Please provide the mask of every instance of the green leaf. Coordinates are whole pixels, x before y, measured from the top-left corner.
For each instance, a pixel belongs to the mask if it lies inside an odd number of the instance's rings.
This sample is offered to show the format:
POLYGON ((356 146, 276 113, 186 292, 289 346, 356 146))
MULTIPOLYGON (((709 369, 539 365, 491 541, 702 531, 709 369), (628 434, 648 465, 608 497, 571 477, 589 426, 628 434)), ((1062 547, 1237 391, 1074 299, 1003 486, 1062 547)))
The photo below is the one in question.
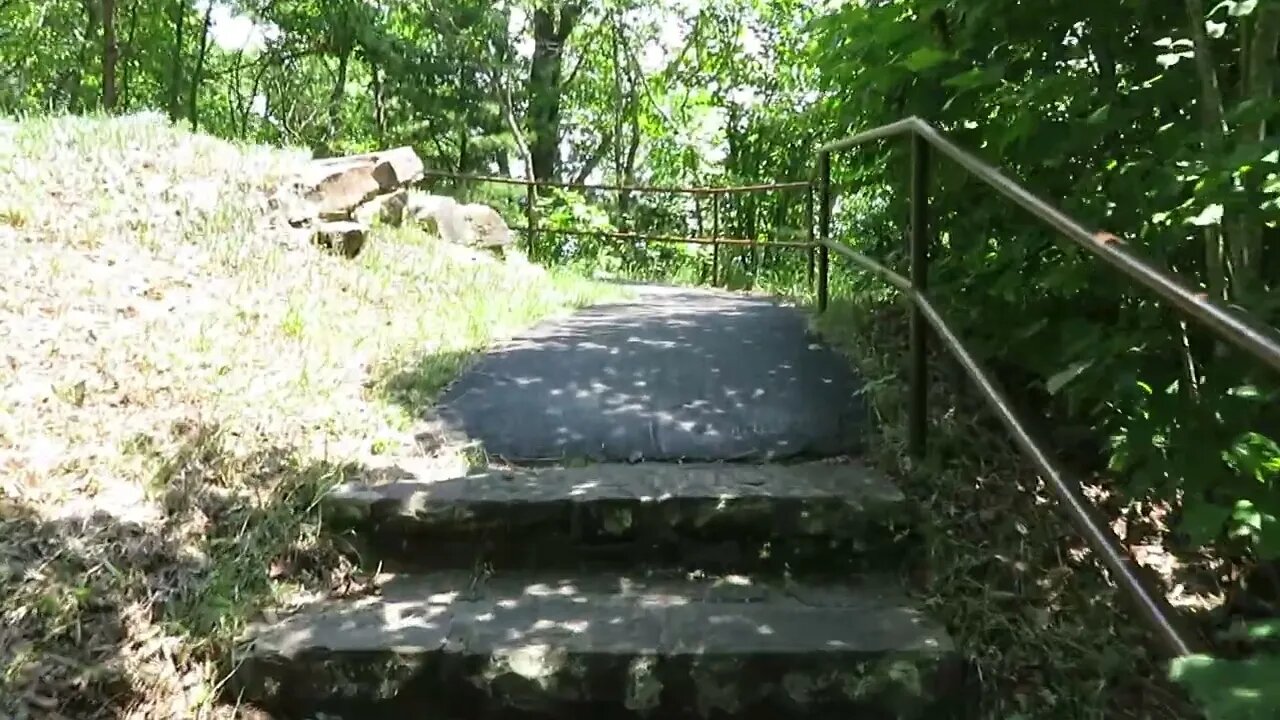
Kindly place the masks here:
POLYGON ((959 89, 970 89, 997 82, 998 78, 995 72, 978 68, 972 68, 968 70, 948 78, 941 83, 945 86, 952 87, 959 89))
POLYGON ((1083 361, 1077 361, 1066 368, 1050 377, 1046 382, 1046 388, 1050 394, 1055 395, 1065 386, 1085 371, 1093 364, 1094 360, 1087 360, 1083 361))
POLYGON ((1274 618, 1248 624, 1246 630, 1247 635, 1251 640, 1258 641, 1280 638, 1280 618, 1274 618))
POLYGON ((1197 215, 1187 220, 1187 222, 1193 225, 1200 226, 1207 226, 1220 224, 1224 214, 1224 209, 1222 205, 1214 203, 1205 208, 1197 215))
POLYGON ((1218 538, 1222 531, 1225 522, 1232 513, 1231 509, 1204 500, 1186 499, 1184 506, 1179 529, 1186 533, 1191 544, 1197 547, 1205 545, 1218 538))
POLYGON ((902 64, 914 72, 922 72, 938 65, 950 59, 952 55, 942 50, 931 47, 923 47, 910 54, 902 64))
POLYGON ((1205 655, 1193 655, 1176 659, 1171 663, 1170 678, 1184 687, 1202 707, 1208 720, 1273 720, 1280 715, 1280 683, 1275 682, 1280 675, 1280 656, 1265 655, 1245 660, 1228 660, 1205 655))
POLYGON ((1237 0, 1229 10, 1230 14, 1238 17, 1250 15, 1256 10, 1258 4, 1258 0, 1237 0))
POLYGON ((1110 105, 1103 105, 1090 114, 1086 120, 1086 124, 1095 125, 1105 123, 1109 116, 1111 107, 1110 105))
POLYGON ((1263 515, 1250 500, 1238 500, 1232 514, 1232 519, 1236 526, 1236 535, 1243 531, 1249 535, 1248 531, 1262 531, 1263 515))

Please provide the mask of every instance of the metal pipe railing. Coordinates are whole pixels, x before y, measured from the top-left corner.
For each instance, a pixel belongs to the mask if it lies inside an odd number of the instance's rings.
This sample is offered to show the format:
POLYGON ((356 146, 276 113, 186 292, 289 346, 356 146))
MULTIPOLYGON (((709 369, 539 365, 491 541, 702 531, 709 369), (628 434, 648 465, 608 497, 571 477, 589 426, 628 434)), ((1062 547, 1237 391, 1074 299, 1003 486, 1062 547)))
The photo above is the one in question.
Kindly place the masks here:
POLYGON ((909 133, 916 135, 974 175, 1076 244, 1100 258, 1110 266, 1172 303, 1186 315, 1204 324, 1217 334, 1275 370, 1280 371, 1280 339, 1275 330, 1237 312, 1202 293, 1191 289, 1171 274, 1155 267, 1128 248, 1124 242, 1107 233, 1093 232, 952 141, 931 125, 920 118, 912 117, 828 144, 819 149, 820 155, 840 151, 871 141, 909 133))
MULTIPOLYGON (((721 246, 751 248, 753 259, 752 272, 758 272, 759 253, 770 248, 805 248, 811 259, 817 246, 813 239, 812 197, 813 185, 811 181, 719 187, 665 187, 638 185, 610 185, 524 179, 463 173, 439 170, 425 170, 423 178, 440 178, 526 187, 525 226, 509 228, 524 235, 527 254, 536 258, 537 238, 542 235, 590 236, 663 243, 683 243, 712 246, 710 265, 710 281, 712 285, 718 284, 721 262, 721 246), (699 196, 709 196, 712 201, 712 237, 681 236, 629 231, 605 231, 549 228, 538 226, 537 191, 540 187, 585 190, 684 194, 694 196, 696 205, 699 196), (792 190, 806 189, 809 199, 807 210, 807 229, 801 234, 805 240, 781 240, 782 234, 775 230, 774 239, 762 243, 755 238, 733 238, 720 236, 722 198, 733 194, 792 190)), ((808 275, 812 284, 813 274, 811 269, 808 275)))
MULTIPOLYGON (((1011 402, 933 306, 926 294, 930 245, 928 230, 928 172, 930 149, 936 149, 1072 241, 1208 327, 1213 332, 1273 369, 1280 370, 1280 335, 1272 328, 1189 289, 1183 282, 1133 253, 1121 240, 1105 233, 1094 233, 959 146, 923 120, 912 117, 827 144, 818 149, 817 181, 822 194, 821 255, 832 249, 896 287, 905 294, 912 304, 909 351, 908 446, 914 457, 923 456, 927 446, 927 327, 931 327, 977 386, 982 395, 1065 507, 1069 518, 1116 579, 1170 656, 1191 655, 1192 644, 1163 595, 1152 587, 1125 548, 1081 492, 1079 483, 1068 476, 1018 417, 1011 402), (865 143, 906 134, 911 136, 912 173, 910 190, 911 230, 909 241, 910 277, 904 276, 830 238, 830 155, 865 143)), ((829 306, 828 265, 822 262, 819 269, 817 305, 821 313, 829 306)))
MULTIPOLYGON (((539 227, 536 231, 540 234, 591 237, 606 237, 614 239, 635 240, 664 243, 683 243, 705 245, 719 245, 752 247, 809 248, 813 245, 806 241, 792 241, 778 240, 762 242, 746 238, 681 236, 645 233, 626 231, 586 230, 539 227)), ((512 226, 510 230, 520 233, 527 233, 529 228, 521 226, 512 226)))
POLYGON ((609 192, 628 192, 700 195, 717 195, 803 189, 810 187, 808 181, 801 181, 722 187, 691 187, 579 183, 549 180, 534 180, 437 170, 424 170, 423 178, 440 178, 540 188, 552 188, 609 192))

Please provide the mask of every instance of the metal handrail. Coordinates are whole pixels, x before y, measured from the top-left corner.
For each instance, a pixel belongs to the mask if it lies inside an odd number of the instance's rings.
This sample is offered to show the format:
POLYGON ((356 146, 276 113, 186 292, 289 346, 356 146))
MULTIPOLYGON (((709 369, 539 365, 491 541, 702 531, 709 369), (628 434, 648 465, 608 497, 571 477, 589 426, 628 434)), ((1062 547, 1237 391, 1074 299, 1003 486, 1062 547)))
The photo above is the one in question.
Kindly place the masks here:
POLYGON ((808 189, 811 184, 806 181, 797 181, 734 186, 709 186, 701 187, 679 186, 663 186, 615 184, 599 184, 530 179, 464 173, 439 170, 423 170, 423 178, 440 178, 540 188, 552 188, 588 191, 699 195, 721 195, 786 190, 808 189))
POLYGON ((829 304, 829 251, 834 250, 901 290, 912 303, 908 408, 908 446, 916 458, 925 453, 927 434, 927 327, 931 327, 981 391, 985 399, 1067 509, 1069 517, 1136 606, 1165 649, 1173 657, 1192 654, 1192 643, 1163 596, 1148 584, 1137 565, 1091 503, 1081 494, 1079 482, 1069 477, 1018 416, 1008 398, 936 310, 925 293, 928 280, 929 240, 928 226, 929 150, 935 148, 1066 237, 1177 307, 1183 314, 1203 322, 1210 330, 1272 368, 1280 371, 1280 338, 1274 329, 1190 289, 1186 284, 1133 253, 1118 237, 1090 230, 959 146, 921 118, 912 117, 819 147, 816 180, 820 197, 818 304, 821 313, 829 304), (909 278, 902 275, 832 239, 830 155, 865 143, 902 135, 911 136, 912 155, 910 261, 909 278))
POLYGON ((444 170, 423 170, 423 178, 440 178, 525 187, 526 192, 525 209, 525 226, 509 228, 525 234, 527 251, 531 257, 535 254, 537 234, 595 237, 606 237, 614 239, 664 243, 682 243, 712 246, 710 274, 711 284, 717 284, 720 273, 720 246, 751 248, 754 266, 759 267, 761 251, 771 249, 801 249, 807 252, 807 276, 811 285, 814 277, 815 248, 820 248, 813 235, 813 180, 734 186, 708 187, 667 187, 640 185, 606 185, 471 174, 444 170), (537 188, 626 192, 684 194, 693 196, 696 206, 705 196, 711 199, 712 232, 710 237, 689 237, 625 231, 585 230, 538 227, 537 188), (804 241, 782 240, 777 233, 774 240, 724 237, 720 235, 720 208, 722 198, 739 193, 754 193, 805 189, 806 237, 804 241))

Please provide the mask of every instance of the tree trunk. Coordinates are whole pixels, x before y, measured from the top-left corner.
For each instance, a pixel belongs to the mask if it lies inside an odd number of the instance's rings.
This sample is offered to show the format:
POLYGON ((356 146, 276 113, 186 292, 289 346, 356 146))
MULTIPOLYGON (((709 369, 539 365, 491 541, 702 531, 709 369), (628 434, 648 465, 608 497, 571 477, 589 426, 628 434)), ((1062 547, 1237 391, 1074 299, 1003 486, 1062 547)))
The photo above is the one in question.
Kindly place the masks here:
MULTIPOLYGON (((1202 0, 1186 0, 1190 33, 1193 41, 1194 57, 1200 82, 1199 112, 1204 129, 1203 147, 1208 155, 1221 155, 1225 137, 1224 107, 1218 76, 1205 26, 1206 16, 1202 0)), ((1221 226, 1213 226, 1205 228, 1205 279, 1210 296, 1219 299, 1227 298, 1227 278, 1223 255, 1226 222, 1221 226)))
POLYGON ((203 20, 199 48, 196 65, 192 75, 189 100, 189 117, 193 131, 198 130, 198 104, 200 87, 202 82, 208 48, 213 2, 209 2, 203 20))
POLYGON ((384 91, 384 85, 380 68, 370 61, 371 79, 371 93, 373 100, 375 135, 380 146, 386 146, 386 109, 384 91))
POLYGON ((130 91, 132 72, 136 50, 134 43, 137 24, 138 7, 139 3, 135 1, 129 6, 129 16, 127 34, 124 47, 121 53, 122 69, 122 76, 120 86, 120 104, 127 111, 130 106, 130 91))
POLYGON ((457 169, 457 173, 465 173, 466 171, 469 159, 469 135, 468 130, 464 125, 459 132, 459 143, 457 169))
POLYGON ((580 169, 573 179, 573 183, 586 183, 591 175, 598 168, 600 163, 611 150, 613 143, 614 136, 611 132, 605 134, 597 145, 595 149, 580 169))
POLYGON ((177 122, 179 116, 183 62, 182 62, 184 38, 185 14, 187 6, 186 0, 173 0, 172 7, 173 35, 174 40, 170 58, 170 85, 168 89, 168 113, 171 122, 177 122))
POLYGON ((558 174, 562 85, 561 81, 564 45, 580 18, 583 9, 576 1, 562 6, 557 14, 551 8, 541 7, 533 12, 534 49, 530 70, 528 123, 531 139, 529 145, 534 177, 541 180, 555 179, 558 174))
MULTIPOLYGON (((1242 45, 1248 49, 1246 66, 1243 73, 1244 94, 1241 100, 1255 103, 1257 107, 1270 107, 1275 94, 1277 47, 1280 42, 1280 5, 1273 3, 1257 9, 1252 26, 1252 35, 1242 45)), ((1247 303, 1260 298, 1266 291, 1262 259, 1264 226, 1258 217, 1241 213, 1236 234, 1231 245, 1232 293, 1235 300, 1247 303)), ((1267 116, 1261 115, 1242 123, 1238 136, 1241 145, 1264 143, 1273 129, 1268 127, 1267 116)), ((1260 169, 1255 168, 1244 175, 1243 182, 1250 210, 1260 204, 1263 180, 1260 169)))
POLYGON ((339 58, 339 63, 335 85, 332 92, 329 105, 329 120, 326 144, 331 147, 337 139, 341 131, 341 119, 342 103, 344 98, 351 52, 351 48, 345 48, 339 58))
MULTIPOLYGON (((621 186, 625 184, 623 151, 623 130, 624 98, 622 78, 622 20, 619 13, 615 12, 612 37, 612 51, 614 90, 614 134, 617 140, 614 144, 614 184, 621 186)), ((625 190, 618 192, 616 212, 620 228, 626 229, 630 198, 630 194, 625 190)))
POLYGON ((103 108, 108 112, 112 112, 116 108, 117 100, 116 68, 119 52, 115 29, 116 0, 102 0, 103 51, 102 56, 102 100, 103 108))

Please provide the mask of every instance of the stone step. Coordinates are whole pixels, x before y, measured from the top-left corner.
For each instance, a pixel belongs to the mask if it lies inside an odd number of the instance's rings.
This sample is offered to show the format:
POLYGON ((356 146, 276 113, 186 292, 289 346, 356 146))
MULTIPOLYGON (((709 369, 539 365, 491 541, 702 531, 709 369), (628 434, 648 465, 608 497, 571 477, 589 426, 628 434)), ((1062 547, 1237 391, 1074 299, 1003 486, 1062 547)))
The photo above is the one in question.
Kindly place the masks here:
POLYGON ((496 573, 488 576, 446 571, 384 578, 378 594, 357 599, 323 601, 290 616, 253 628, 230 684, 232 695, 281 717, 374 718, 544 717, 761 718, 950 718, 964 703, 963 664, 944 631, 917 612, 891 581, 867 575, 839 584, 772 583, 743 575, 707 577, 600 574, 496 573))
POLYGON ((725 571, 787 566, 796 571, 807 565, 834 571, 899 568, 909 524, 902 492, 882 477, 858 463, 812 463, 785 465, 687 464, 642 463, 531 470, 492 471, 433 483, 413 476, 379 486, 345 485, 328 500, 335 525, 351 530, 366 564, 375 560, 396 571, 472 567, 482 561, 496 568, 631 566, 638 562, 725 571))

